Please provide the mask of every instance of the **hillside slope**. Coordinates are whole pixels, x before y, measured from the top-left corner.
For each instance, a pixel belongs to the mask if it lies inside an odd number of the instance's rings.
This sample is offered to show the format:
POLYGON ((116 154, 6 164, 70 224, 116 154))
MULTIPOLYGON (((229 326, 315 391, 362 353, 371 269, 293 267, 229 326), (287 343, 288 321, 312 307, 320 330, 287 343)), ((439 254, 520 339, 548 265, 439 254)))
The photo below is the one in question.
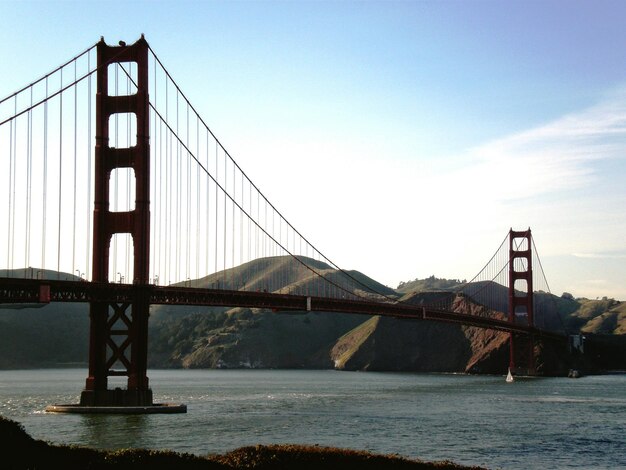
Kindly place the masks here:
MULTIPOLYGON (((506 368, 508 336, 502 333, 455 325, 342 314, 293 312, 289 314, 256 309, 213 307, 177 307, 152 305, 149 327, 149 367, 228 368, 256 367, 273 368, 333 368, 352 370, 398 370, 500 373, 506 368)), ((52 367, 86 365, 88 352, 88 305, 67 303, 25 308, 0 305, 0 368, 52 367)), ((555 331, 582 332, 595 342, 589 349, 589 354, 601 359, 601 367, 626 368, 626 360, 621 352, 626 344, 626 303, 610 299, 592 300, 538 293, 536 301, 547 314, 537 318, 538 325, 555 331), (613 340, 603 339, 600 335, 612 335, 613 340)), ((342 281, 352 291, 373 299, 382 295, 418 305, 440 300, 453 306, 456 311, 477 314, 486 314, 482 303, 494 310, 506 311, 508 291, 503 287, 488 298, 481 298, 481 284, 466 284, 434 278, 407 282, 401 292, 396 292, 357 272, 337 272, 319 261, 314 266, 328 278, 342 281), (453 290, 441 290, 441 286, 451 286, 453 290)), ((185 283, 200 287, 233 286, 292 293, 304 288, 323 291, 325 283, 307 269, 280 256, 255 261, 230 270, 185 283)), ((71 274, 30 269, 0 272, 0 276, 29 277, 35 275, 51 278, 79 279, 71 274)), ((558 357, 548 360, 549 351, 544 351, 544 372, 560 370, 567 365, 558 357)))
MULTIPOLYGON (((410 321, 399 319, 375 317, 341 337, 330 352, 336 368, 351 370, 387 370, 433 372, 467 372, 500 373, 506 370, 508 335, 502 333, 471 327, 427 321, 410 321)), ((406 301, 417 305, 446 296, 456 312, 478 315, 487 315, 486 310, 468 300, 465 296, 452 293, 426 293, 405 296, 406 301)))
MULTIPOLYGON (((150 331, 150 355, 153 365, 163 364, 173 367, 200 368, 233 368, 244 367, 267 368, 332 368, 329 350, 337 338, 369 318, 357 315, 304 312, 276 313, 257 309, 240 308, 228 309, 222 308, 188 307, 180 310, 169 306, 154 306, 150 331)), ((307 268, 285 257, 272 257, 253 261, 231 270, 206 277, 192 282, 193 287, 234 286, 239 285, 248 289, 282 293, 319 292, 321 296, 328 285, 307 268)), ((355 271, 339 272, 320 262, 306 261, 312 265, 328 279, 332 280, 347 290, 369 298, 384 296, 398 296, 394 291, 355 271)))

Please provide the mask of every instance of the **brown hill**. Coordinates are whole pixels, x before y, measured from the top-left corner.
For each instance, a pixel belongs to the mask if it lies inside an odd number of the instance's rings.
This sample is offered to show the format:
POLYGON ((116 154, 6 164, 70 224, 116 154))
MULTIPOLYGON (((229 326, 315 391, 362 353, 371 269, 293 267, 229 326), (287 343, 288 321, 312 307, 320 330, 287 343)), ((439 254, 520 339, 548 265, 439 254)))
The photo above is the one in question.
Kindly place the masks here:
MULTIPOLYGON (((150 356, 155 366, 164 362, 169 366, 195 368, 236 368, 243 367, 266 368, 331 368, 332 364, 328 351, 337 338, 366 320, 363 316, 341 314, 294 312, 288 313, 274 313, 258 309, 189 307, 182 309, 165 306, 154 306, 152 316, 150 346, 150 356)), ((355 271, 338 271, 321 262, 306 258, 301 259, 307 266, 288 257, 273 257, 253 261, 233 269, 191 282, 194 287, 238 286, 243 289, 295 294, 304 292, 323 295, 333 289, 333 293, 353 293, 361 297, 377 299, 383 296, 397 296, 395 291, 355 271), (311 267, 342 288, 332 287, 306 266, 311 267)))
POLYGON ((190 280, 176 285, 206 288, 223 288, 237 290, 258 291, 297 294, 320 295, 331 295, 337 292, 339 288, 331 286, 326 281, 330 281, 346 291, 376 297, 380 295, 397 297, 397 291, 381 284, 357 271, 345 270, 338 270, 321 261, 306 257, 276 256, 257 259, 196 280, 190 280))
MULTIPOLYGON (((423 321, 411 321, 389 318, 375 317, 342 336, 332 348, 331 355, 336 368, 351 370, 389 370, 435 372, 466 372, 501 373, 506 372, 508 335, 472 327, 423 321)), ((456 312, 471 313, 477 315, 486 315, 486 309, 471 302, 463 295, 439 292, 433 293, 414 294, 404 299, 408 302, 418 304, 448 297, 448 301, 456 312)))
POLYGON ((586 320, 586 323, 579 329, 584 333, 605 334, 612 335, 610 334, 621 335, 626 334, 626 303, 613 300, 614 299, 592 300, 585 300, 581 300, 581 307, 574 316, 586 320))

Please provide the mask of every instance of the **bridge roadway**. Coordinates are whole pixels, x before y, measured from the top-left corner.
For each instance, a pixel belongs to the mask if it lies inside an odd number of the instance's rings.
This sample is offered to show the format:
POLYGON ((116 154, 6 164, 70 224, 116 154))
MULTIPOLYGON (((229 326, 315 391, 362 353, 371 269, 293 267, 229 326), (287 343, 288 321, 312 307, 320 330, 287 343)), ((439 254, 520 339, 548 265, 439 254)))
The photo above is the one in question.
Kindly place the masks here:
POLYGON ((259 292, 238 291, 168 286, 119 284, 115 283, 98 283, 82 281, 0 278, 0 308, 4 304, 37 306, 51 302, 84 302, 131 303, 135 299, 148 297, 150 304, 241 307, 269 309, 281 313, 300 313, 309 311, 372 315, 415 320, 427 320, 459 324, 556 340, 567 339, 564 335, 521 324, 510 323, 509 321, 398 302, 377 302, 362 300, 343 299, 259 292))

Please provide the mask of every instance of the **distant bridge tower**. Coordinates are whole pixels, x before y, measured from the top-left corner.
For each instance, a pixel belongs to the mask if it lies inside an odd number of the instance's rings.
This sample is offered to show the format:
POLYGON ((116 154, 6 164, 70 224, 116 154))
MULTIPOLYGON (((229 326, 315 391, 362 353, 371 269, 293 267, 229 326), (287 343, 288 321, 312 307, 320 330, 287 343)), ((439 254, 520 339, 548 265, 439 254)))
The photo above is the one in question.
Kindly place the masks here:
POLYGON ((143 36, 132 45, 108 46, 103 39, 97 45, 98 68, 97 74, 94 218, 93 241, 93 264, 92 281, 98 283, 109 283, 109 254, 113 234, 126 233, 132 234, 134 263, 133 300, 125 303, 97 301, 90 304, 89 376, 81 396, 81 406, 141 406, 152 405, 152 395, 147 376, 147 352, 149 301, 147 285, 149 277, 150 191, 148 65, 148 45, 143 36), (110 181, 112 170, 131 167, 134 171, 136 200, 134 209, 126 212, 111 212, 110 207, 110 181), (137 89, 135 94, 120 96, 109 95, 108 76, 109 66, 133 61, 137 66, 137 89), (118 113, 133 113, 136 119, 137 138, 135 145, 127 148, 112 148, 109 144, 110 118, 118 113), (108 390, 108 379, 112 376, 127 376, 127 389, 108 390))
MULTIPOLYGON (((534 327, 534 308, 531 229, 524 231, 515 231, 511 229, 509 235, 509 322, 514 323, 521 321, 527 322, 528 326, 534 327)), ((531 376, 535 374, 534 338, 530 335, 521 336, 510 333, 510 360, 509 367, 511 371, 523 371, 531 376)))

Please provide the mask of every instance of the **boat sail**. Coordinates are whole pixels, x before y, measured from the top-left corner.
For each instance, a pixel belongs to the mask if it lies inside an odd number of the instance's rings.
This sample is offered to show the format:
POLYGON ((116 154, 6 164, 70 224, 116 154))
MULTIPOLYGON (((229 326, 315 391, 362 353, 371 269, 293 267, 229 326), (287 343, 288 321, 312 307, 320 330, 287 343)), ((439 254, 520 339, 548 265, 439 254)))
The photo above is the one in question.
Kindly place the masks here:
POLYGON ((506 381, 507 383, 511 383, 514 382, 514 378, 511 372, 510 367, 508 370, 508 373, 506 377, 506 381))

